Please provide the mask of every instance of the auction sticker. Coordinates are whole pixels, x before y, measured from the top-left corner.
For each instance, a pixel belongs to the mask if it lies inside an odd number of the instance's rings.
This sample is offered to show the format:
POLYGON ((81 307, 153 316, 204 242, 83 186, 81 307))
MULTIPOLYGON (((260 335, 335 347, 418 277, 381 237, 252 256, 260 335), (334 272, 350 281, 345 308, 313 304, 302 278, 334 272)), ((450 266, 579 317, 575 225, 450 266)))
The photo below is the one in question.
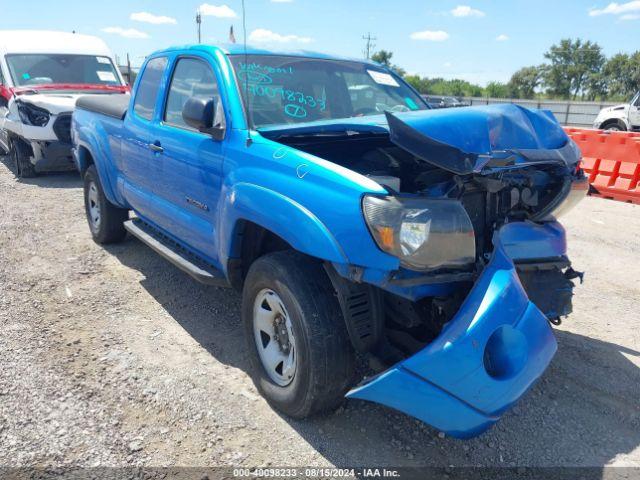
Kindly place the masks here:
POLYGON ((115 82, 116 78, 113 72, 99 71, 97 71, 98 79, 99 77, 100 81, 107 82, 112 81, 110 82, 115 82))
POLYGON ((379 84, 388 86, 399 87, 399 85, 395 79, 389 73, 370 70, 367 70, 367 72, 374 81, 379 84))

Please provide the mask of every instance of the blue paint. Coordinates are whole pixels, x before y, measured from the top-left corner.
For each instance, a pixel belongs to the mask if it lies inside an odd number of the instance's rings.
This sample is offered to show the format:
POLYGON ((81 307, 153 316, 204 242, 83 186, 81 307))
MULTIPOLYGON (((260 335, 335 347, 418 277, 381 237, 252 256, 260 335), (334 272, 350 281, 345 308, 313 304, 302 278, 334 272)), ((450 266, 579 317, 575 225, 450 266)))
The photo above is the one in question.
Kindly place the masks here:
POLYGON ((519 222, 514 222, 504 226, 501 231, 501 237, 503 246, 509 257, 515 260, 530 260, 546 258, 555 258, 567 255, 567 251, 566 234, 563 226, 557 222, 551 222, 543 224, 527 224, 519 222))

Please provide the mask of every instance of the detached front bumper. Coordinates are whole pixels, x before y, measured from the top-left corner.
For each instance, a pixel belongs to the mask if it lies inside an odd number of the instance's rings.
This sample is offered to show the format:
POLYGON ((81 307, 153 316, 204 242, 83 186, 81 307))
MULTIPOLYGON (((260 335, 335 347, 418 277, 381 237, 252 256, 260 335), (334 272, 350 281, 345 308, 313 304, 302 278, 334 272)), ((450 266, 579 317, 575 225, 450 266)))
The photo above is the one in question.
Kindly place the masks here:
POLYGON ((492 259, 486 267, 457 314, 445 327, 437 339, 419 352, 349 392, 347 397, 367 400, 386 405, 411 415, 454 437, 467 438, 480 434, 493 425, 508 408, 521 397, 546 369, 557 349, 557 344, 547 318, 528 298, 519 280, 515 265, 498 239, 492 259))

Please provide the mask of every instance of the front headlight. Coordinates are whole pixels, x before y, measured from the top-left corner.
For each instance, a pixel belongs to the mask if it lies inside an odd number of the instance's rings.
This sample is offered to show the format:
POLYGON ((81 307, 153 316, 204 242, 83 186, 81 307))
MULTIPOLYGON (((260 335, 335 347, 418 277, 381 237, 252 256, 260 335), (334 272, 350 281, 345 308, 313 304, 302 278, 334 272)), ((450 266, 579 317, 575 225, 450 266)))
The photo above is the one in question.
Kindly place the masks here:
POLYGON ((48 124, 50 117, 50 112, 45 109, 23 102, 17 102, 18 112, 22 122, 27 125, 42 127, 48 124))
POLYGON ((365 219, 371 233, 379 247, 384 251, 399 258, 403 266, 410 269, 423 271, 447 268, 459 268, 471 265, 475 260, 475 238, 472 223, 465 209, 459 201, 451 199, 407 198, 387 196, 383 197, 367 195, 363 200, 363 210, 365 219))

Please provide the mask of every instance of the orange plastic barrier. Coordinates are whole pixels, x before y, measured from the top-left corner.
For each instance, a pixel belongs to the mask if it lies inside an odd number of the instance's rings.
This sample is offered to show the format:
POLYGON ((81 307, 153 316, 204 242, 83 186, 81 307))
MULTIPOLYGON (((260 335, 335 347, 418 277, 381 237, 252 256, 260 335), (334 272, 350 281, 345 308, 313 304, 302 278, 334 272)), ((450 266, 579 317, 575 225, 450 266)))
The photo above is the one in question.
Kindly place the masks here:
POLYGON ((630 132, 607 132, 599 130, 564 128, 568 135, 577 143, 583 154, 582 165, 592 187, 590 194, 625 202, 640 204, 640 133, 630 132))

